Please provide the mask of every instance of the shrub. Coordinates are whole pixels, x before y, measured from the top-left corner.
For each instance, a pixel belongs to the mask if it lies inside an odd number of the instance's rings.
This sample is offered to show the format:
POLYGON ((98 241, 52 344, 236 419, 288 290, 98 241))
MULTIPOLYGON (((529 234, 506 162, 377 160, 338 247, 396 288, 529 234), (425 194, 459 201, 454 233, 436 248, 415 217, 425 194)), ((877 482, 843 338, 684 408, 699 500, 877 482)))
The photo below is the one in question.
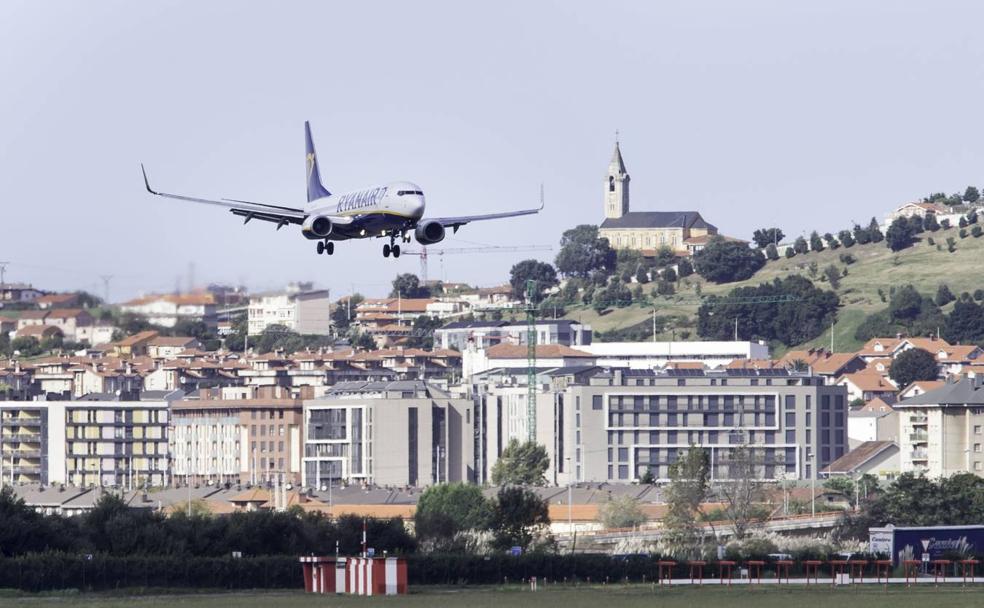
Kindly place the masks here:
POLYGON ((962 239, 966 238, 968 236, 968 232, 965 228, 961 228, 958 233, 959 237, 962 239))
POLYGON ((984 233, 984 229, 978 224, 974 224, 971 230, 971 235, 975 238, 981 237, 984 233))
POLYGON ((839 259, 845 266, 850 265, 856 262, 856 258, 850 253, 843 253, 839 255, 839 259))

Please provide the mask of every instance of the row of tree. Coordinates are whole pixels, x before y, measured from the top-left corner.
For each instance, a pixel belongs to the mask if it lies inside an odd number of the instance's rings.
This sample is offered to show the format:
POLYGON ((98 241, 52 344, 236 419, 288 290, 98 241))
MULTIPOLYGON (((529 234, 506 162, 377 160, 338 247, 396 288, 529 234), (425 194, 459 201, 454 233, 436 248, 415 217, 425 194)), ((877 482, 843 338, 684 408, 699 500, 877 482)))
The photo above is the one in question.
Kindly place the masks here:
POLYGON ((939 286, 935 299, 922 294, 911 284, 889 290, 887 308, 867 316, 855 331, 855 338, 860 341, 866 341, 872 338, 900 333, 913 336, 934 335, 939 332, 941 336, 951 343, 973 344, 984 345, 984 307, 980 302, 984 297, 984 290, 971 294, 965 291, 957 299, 946 285, 939 286), (940 308, 952 302, 953 306, 949 313, 944 314, 940 308))
MULTIPOLYGON (((270 511, 241 512, 224 515, 210 515, 201 503, 192 502, 187 512, 183 509, 169 516, 153 510, 132 508, 113 494, 104 494, 92 510, 80 516, 43 515, 35 512, 7 487, 0 491, 0 555, 9 556, 47 552, 96 553, 120 556, 138 555, 216 557, 227 556, 236 550, 247 556, 320 554, 337 544, 343 553, 354 554, 360 551, 364 519, 356 516, 345 516, 332 520, 319 513, 307 513, 298 508, 279 513, 270 511)), ((402 519, 367 520, 367 534, 374 547, 394 553, 408 553, 416 550, 416 541, 406 530, 402 519)))

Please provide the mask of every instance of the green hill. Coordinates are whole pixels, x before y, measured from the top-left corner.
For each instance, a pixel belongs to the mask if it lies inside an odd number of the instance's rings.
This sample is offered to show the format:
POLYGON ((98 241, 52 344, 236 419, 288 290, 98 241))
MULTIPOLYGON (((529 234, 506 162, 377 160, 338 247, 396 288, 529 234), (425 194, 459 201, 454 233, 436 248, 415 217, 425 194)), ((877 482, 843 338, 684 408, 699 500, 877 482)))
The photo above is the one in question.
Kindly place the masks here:
MULTIPOLYGON (((967 237, 961 240, 958 228, 920 234, 921 240, 908 249, 893 253, 883 242, 798 255, 793 258, 767 262, 764 268, 749 280, 721 285, 711 284, 694 275, 678 282, 678 295, 659 299, 657 315, 686 315, 690 319, 658 334, 659 339, 681 338, 681 332, 690 331, 689 339, 697 339, 695 327, 698 291, 703 295, 726 295, 732 288, 753 285, 796 274, 805 276, 824 289, 830 289, 829 284, 821 278, 824 268, 832 264, 842 271, 846 266, 840 259, 841 254, 850 253, 857 261, 847 266, 849 275, 842 277, 837 292, 841 299, 841 306, 834 329, 835 351, 853 351, 861 345, 854 337, 856 328, 866 316, 887 306, 879 294, 879 290, 887 297, 891 288, 911 283, 923 294, 933 296, 941 283, 945 283, 956 296, 984 287, 984 238, 967 237), (946 242, 947 236, 956 239, 956 252, 947 252, 946 242), (811 276, 810 265, 815 262, 817 270, 816 278, 811 276), (933 239, 937 245, 929 245, 928 239, 933 239)), ((600 316, 590 309, 573 309, 568 311, 567 317, 590 323, 595 331, 605 332, 651 321, 653 308, 633 307, 611 310, 600 316)), ((800 346, 830 346, 830 334, 826 333, 800 346)))

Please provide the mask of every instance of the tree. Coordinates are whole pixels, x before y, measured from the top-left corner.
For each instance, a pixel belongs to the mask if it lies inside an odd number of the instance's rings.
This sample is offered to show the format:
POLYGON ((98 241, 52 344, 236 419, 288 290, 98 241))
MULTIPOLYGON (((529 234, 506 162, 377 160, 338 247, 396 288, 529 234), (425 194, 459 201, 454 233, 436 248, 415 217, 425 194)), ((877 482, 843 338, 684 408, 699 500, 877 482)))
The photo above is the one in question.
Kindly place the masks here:
POLYGON ((864 228, 857 224, 855 224, 852 230, 854 238, 857 243, 861 245, 867 244, 871 242, 871 237, 868 231, 864 228))
POLYGON ((535 300, 538 301, 542 298, 544 291, 558 284, 556 272, 551 264, 532 259, 528 259, 515 264, 510 271, 510 284, 514 298, 522 299, 526 296, 527 280, 535 280, 535 300))
POLYGON ((547 502, 530 489, 517 486, 504 486, 499 491, 493 504, 492 527, 494 534, 494 546, 502 551, 517 545, 525 550, 531 545, 537 533, 543 532, 550 523, 547 502))
POLYGON ((766 248, 769 244, 777 245, 785 236, 782 230, 778 228, 762 228, 754 231, 753 236, 753 240, 758 248, 762 249, 766 248))
POLYGON ((800 236, 795 239, 794 243, 793 248, 796 254, 806 254, 809 250, 809 246, 805 238, 800 236))
POLYGON ((838 234, 838 238, 844 247, 847 248, 853 247, 856 241, 851 231, 849 230, 841 230, 838 234))
POLYGON ((365 299, 361 294, 353 294, 347 298, 337 300, 331 314, 331 320, 338 333, 343 333, 347 331, 351 325, 351 322, 355 319, 357 306, 365 299))
POLYGON ((649 282, 649 276, 647 271, 645 267, 640 264, 636 271, 635 278, 637 283, 641 284, 645 284, 649 282))
POLYGON ((893 251, 899 251, 909 247, 914 243, 915 237, 915 232, 912 226, 905 217, 897 217, 892 223, 888 229, 886 235, 887 246, 893 251))
POLYGON ((767 258, 771 261, 775 261, 779 259, 778 251, 775 245, 770 243, 765 249, 765 254, 767 258))
POLYGON ((540 486, 546 484, 545 473, 549 466, 549 458, 545 447, 532 441, 522 443, 512 438, 492 468, 492 480, 495 485, 531 485, 540 486))
POLYGON ((942 307, 949 303, 954 301, 956 298, 946 284, 940 284, 936 293, 935 302, 937 306, 942 307))
POLYGON ((419 279, 415 274, 409 273, 400 274, 393 280, 390 295, 391 299, 399 297, 406 298, 428 298, 431 294, 429 288, 420 284, 419 279))
POLYGON ((561 249, 556 258, 555 262, 557 270, 565 276, 588 277, 593 271, 601 271, 608 275, 616 268, 616 252, 611 248, 607 239, 598 237, 598 227, 593 225, 580 225, 564 232, 560 242, 561 249))
POLYGON ((407 339, 406 346, 410 348, 432 349, 434 342, 434 331, 445 324, 436 316, 420 315, 414 319, 411 336, 407 339))
POLYGON ((924 227, 923 218, 921 215, 913 215, 908 218, 908 222, 914 234, 918 234, 924 231, 924 227))
POLYGON ((876 243, 881 242, 884 238, 878 223, 876 219, 873 216, 867 229, 867 232, 871 242, 876 243))
POLYGON ((677 274, 673 268, 667 267, 669 268, 665 268, 661 276, 662 280, 672 283, 677 281, 677 274))
POLYGON ((684 278, 693 274, 693 265, 688 259, 684 258, 685 259, 681 259, 677 265, 677 273, 680 278, 684 278))
POLYGON ((980 198, 980 193, 977 187, 972 186, 968 186, 962 198, 965 202, 973 204, 977 202, 980 198))
POLYGON ((18 353, 22 357, 36 357, 44 352, 38 339, 33 336, 21 336, 13 339, 10 344, 10 351, 18 353))
POLYGON ((913 381, 930 380, 936 380, 939 374, 939 370, 935 355, 923 349, 912 348, 898 355, 891 364, 889 372, 890 377, 900 389, 909 386, 913 381))
POLYGON ((419 497, 414 518, 417 537, 422 541, 430 541, 435 547, 445 550, 452 549, 462 533, 488 529, 492 516, 492 505, 483 495, 480 487, 471 484, 453 483, 435 485, 426 489, 419 497))
POLYGON ((966 216, 967 221, 968 225, 977 224, 978 220, 978 214, 976 210, 971 210, 966 216))
POLYGON ((838 289, 840 285, 840 280, 841 274, 838 268, 833 263, 824 268, 824 275, 833 289, 838 289))
POLYGON ((692 446, 688 450, 679 452, 676 459, 669 467, 668 473, 670 481, 663 489, 663 497, 667 507, 667 512, 663 519, 664 541, 674 556, 680 559, 696 559, 700 557, 703 541, 703 532, 699 523, 702 505, 706 500, 709 490, 710 464, 708 453, 700 447, 692 446))
POLYGON ((924 219, 923 223, 924 229, 934 233, 940 229, 940 225, 937 219, 935 214, 927 213, 924 219))
POLYGON ((760 251, 748 247, 745 243, 727 240, 721 237, 716 236, 711 238, 707 245, 693 257, 697 271, 703 278, 716 283, 724 283, 745 280, 753 275, 765 265, 765 258, 760 251))
POLYGON ((815 252, 819 252, 824 250, 823 242, 820 236, 817 231, 813 231, 810 236, 810 250, 815 252))
POLYGON ((968 224, 968 220, 967 220, 966 216, 961 216, 958 221, 958 226, 961 228, 966 228, 968 224))
POLYGON ((752 450, 744 445, 730 448, 730 452, 723 463, 727 469, 727 478, 718 485, 718 494, 723 498, 725 515, 731 524, 734 538, 738 540, 744 539, 755 519, 761 514, 759 505, 763 502, 762 486, 758 479, 757 471, 763 464, 757 460, 752 450))
POLYGON ((972 227, 971 231, 971 235, 975 238, 980 238, 984 233, 984 229, 978 224, 972 227))
POLYGON ((598 519, 608 528, 632 528, 646 522, 647 518, 641 507, 639 500, 629 495, 623 495, 612 499, 602 505, 599 511, 598 519))
POLYGON ((738 334, 740 340, 776 340, 790 346, 803 343, 820 335, 834 320, 840 300, 835 292, 816 288, 809 279, 799 275, 794 275, 753 286, 733 289, 724 297, 710 296, 698 308, 697 334, 706 339, 717 340, 732 340, 735 329, 735 320, 738 319, 738 334))
POLYGON ((984 344, 984 308, 976 302, 962 300, 955 303, 953 309, 947 317, 944 326, 943 333, 946 340, 952 343, 984 344))
POLYGON ((793 247, 787 247, 785 250, 784 256, 788 259, 793 258, 796 254, 796 253, 793 247))
POLYGON ((890 299, 889 312, 893 319, 904 324, 910 323, 916 319, 923 310, 924 302, 923 296, 910 284, 897 289, 890 299))
POLYGON ((828 232, 823 235, 823 239, 829 249, 834 250, 840 247, 840 242, 832 234, 828 232))

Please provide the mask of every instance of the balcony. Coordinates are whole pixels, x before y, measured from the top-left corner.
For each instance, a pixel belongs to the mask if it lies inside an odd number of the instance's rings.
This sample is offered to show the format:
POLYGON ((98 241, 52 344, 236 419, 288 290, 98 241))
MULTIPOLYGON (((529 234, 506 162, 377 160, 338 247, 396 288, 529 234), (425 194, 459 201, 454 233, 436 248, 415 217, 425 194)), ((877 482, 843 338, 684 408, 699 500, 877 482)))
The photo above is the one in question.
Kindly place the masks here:
POLYGON ((909 436, 909 442, 917 442, 924 443, 928 442, 929 438, 928 433, 911 433, 909 436))
POLYGON ((928 460, 928 451, 924 450, 915 450, 910 453, 910 459, 916 461, 921 461, 928 460))
POLYGON ((924 415, 914 415, 909 417, 910 424, 915 425, 923 425, 928 424, 928 416, 924 415))

